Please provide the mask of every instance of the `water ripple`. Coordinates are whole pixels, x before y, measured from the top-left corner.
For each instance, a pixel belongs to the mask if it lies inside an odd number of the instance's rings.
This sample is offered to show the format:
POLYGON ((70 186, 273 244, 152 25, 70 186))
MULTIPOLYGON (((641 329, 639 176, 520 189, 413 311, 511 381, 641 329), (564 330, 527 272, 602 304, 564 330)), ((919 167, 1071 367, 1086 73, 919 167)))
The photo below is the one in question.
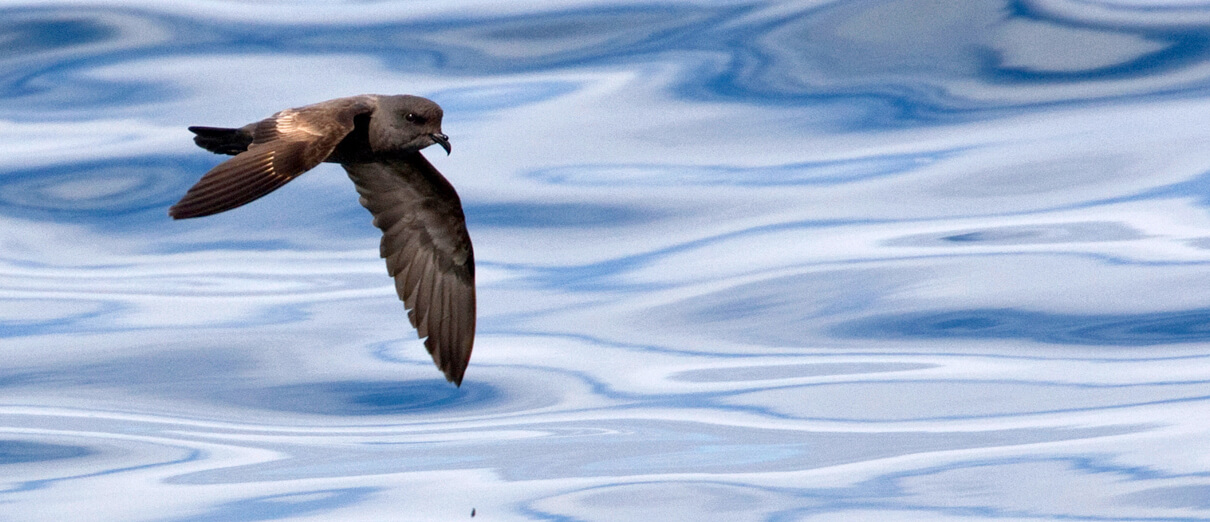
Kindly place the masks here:
POLYGON ((94 453, 86 447, 62 445, 18 440, 2 440, 0 444, 0 465, 23 463, 39 462, 86 457, 94 453))
POLYGON ((361 416, 436 413, 458 414, 460 410, 477 407, 498 410, 503 393, 487 385, 468 386, 466 390, 452 388, 440 378, 425 382, 357 381, 323 382, 275 386, 261 389, 235 390, 226 393, 230 401, 243 407, 263 408, 313 414, 348 416, 361 416))
POLYGON ((1210 341, 1210 310, 1203 309, 1137 314, 1109 315, 1089 315, 1061 314, 1009 309, 980 309, 913 313, 866 318, 838 325, 834 330, 839 334, 866 338, 967 339, 1019 339, 1050 343, 1108 346, 1143 346, 1179 343, 1198 343, 1210 341))
POLYGON ((497 2, 185 3, 115 0, 89 4, 47 0, 0 7, 0 476, 4 516, 19 520, 145 520, 392 519, 525 518, 562 520, 1003 518, 1192 520, 1206 518, 1208 474, 1210 275, 1206 101, 1210 85, 1210 6, 1203 2, 928 0, 626 4, 593 0, 507 4, 497 2), (193 146, 186 125, 241 125, 286 107, 364 92, 410 92, 441 102, 456 152, 429 158, 459 188, 476 248, 479 319, 474 358, 461 388, 444 382, 412 328, 378 257, 378 233, 339 166, 321 166, 256 204, 204 219, 171 221, 165 208, 220 159, 193 146))
POLYGON ((535 178, 550 183, 574 185, 595 185, 618 186, 632 185, 649 186, 724 185, 752 186, 805 185, 829 185, 867 180, 906 172, 927 166, 947 156, 943 153, 915 154, 804 163, 771 167, 677 166, 612 164, 608 165, 569 165, 530 173, 535 178))
POLYGON ((227 502, 212 507, 202 514, 182 517, 170 517, 163 519, 179 522, 222 520, 268 520, 322 513, 357 504, 364 501, 366 497, 380 491, 380 488, 355 487, 336 489, 304 491, 254 497, 227 502))
POLYGON ((26 218, 51 218, 61 220, 94 220, 110 218, 152 209, 159 210, 174 200, 186 186, 182 182, 205 169, 204 164, 195 158, 170 158, 154 156, 148 157, 70 164, 47 168, 8 171, 0 175, 0 210, 8 214, 26 218))
POLYGON ((657 61, 676 56, 696 71, 676 92, 695 98, 705 95, 771 103, 841 103, 848 99, 865 106, 864 123, 887 125, 977 111, 1174 92, 1197 93, 1206 90, 1206 73, 1198 67, 1210 50, 1210 37, 1202 27, 1137 23, 1124 15, 1146 12, 1119 7, 1122 17, 1113 19, 991 0, 965 3, 961 9, 905 0, 894 2, 847 2, 820 9, 762 10, 750 7, 666 5, 658 6, 591 6, 508 15, 358 22, 354 32, 339 24, 267 24, 249 20, 208 20, 159 9, 132 9, 101 13, 64 7, 48 9, 7 9, 4 39, 28 51, 8 63, 28 68, 38 58, 40 66, 3 83, 8 112, 15 111, 14 100, 50 109, 50 100, 70 100, 77 107, 116 104, 136 93, 139 100, 162 100, 174 94, 168 89, 148 84, 91 80, 61 70, 83 58, 99 62, 170 53, 245 53, 262 49, 322 53, 355 53, 379 57, 392 67, 484 75, 613 64, 628 60, 657 61), (861 28, 894 21, 894 30, 867 31, 861 28), (47 29, 61 29, 60 37, 48 40, 42 36, 47 29))

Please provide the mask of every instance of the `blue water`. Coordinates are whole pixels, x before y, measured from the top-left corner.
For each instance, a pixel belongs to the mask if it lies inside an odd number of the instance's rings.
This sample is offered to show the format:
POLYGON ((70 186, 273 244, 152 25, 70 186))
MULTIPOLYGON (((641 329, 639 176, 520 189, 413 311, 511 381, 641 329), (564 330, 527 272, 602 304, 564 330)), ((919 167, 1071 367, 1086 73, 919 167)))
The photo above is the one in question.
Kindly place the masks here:
POLYGON ((471 520, 625 520, 1210 520, 1210 2, 1187 0, 700 2, 170 2, 0 2, 0 520, 471 520), (194 147, 185 126, 239 126, 286 108, 359 93, 412 93, 442 104, 454 154, 426 153, 462 194, 478 261, 480 333, 462 388, 446 383, 414 335, 377 253, 378 233, 339 166, 325 164, 261 201, 214 217, 173 222, 166 208, 221 158, 194 147))

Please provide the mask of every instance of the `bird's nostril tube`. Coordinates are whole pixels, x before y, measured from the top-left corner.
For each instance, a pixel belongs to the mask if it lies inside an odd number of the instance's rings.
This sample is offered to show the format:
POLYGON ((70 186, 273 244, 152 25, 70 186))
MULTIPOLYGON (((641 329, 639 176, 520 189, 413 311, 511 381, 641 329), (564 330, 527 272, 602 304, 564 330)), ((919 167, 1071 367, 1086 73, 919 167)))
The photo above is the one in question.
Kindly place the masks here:
POLYGON ((442 133, 434 133, 429 136, 446 151, 448 156, 451 151, 451 146, 449 142, 448 136, 442 133))

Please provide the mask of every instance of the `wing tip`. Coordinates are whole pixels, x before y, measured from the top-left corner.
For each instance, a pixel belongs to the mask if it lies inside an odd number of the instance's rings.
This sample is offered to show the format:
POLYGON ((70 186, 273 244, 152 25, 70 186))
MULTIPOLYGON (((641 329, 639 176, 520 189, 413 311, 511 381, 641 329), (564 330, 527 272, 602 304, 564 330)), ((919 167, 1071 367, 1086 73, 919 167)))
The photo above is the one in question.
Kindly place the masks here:
POLYGON ((464 375, 467 366, 463 364, 460 368, 450 364, 450 366, 442 369, 447 381, 454 383, 456 387, 460 388, 464 375))
POLYGON ((180 220, 208 216, 218 213, 211 208, 207 207, 198 207, 190 203, 197 203, 188 201, 188 196, 172 206, 168 210, 168 215, 174 220, 180 220))
POLYGON ((431 335, 424 338, 424 346, 431 356, 435 365, 444 375, 448 382, 454 383, 456 387, 460 387, 469 364, 470 355, 468 349, 465 357, 456 356, 448 357, 449 351, 443 351, 442 347, 437 345, 435 340, 431 335), (445 353, 447 357, 441 357, 445 353))

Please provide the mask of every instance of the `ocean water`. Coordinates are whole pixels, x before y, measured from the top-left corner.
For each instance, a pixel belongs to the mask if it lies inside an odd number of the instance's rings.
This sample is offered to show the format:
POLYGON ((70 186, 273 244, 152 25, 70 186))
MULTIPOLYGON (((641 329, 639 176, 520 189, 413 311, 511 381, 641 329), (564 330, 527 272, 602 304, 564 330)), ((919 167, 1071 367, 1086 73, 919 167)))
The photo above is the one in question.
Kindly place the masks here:
POLYGON ((68 0, 0 3, 0 520, 493 520, 1199 520, 1210 515, 1210 2, 1186 0, 987 0, 559 2, 189 2, 68 0), (341 168, 325 164, 260 201, 214 217, 173 222, 165 212, 202 173, 223 159, 195 147, 185 126, 239 126, 286 108, 359 93, 418 93, 443 105, 454 154, 426 153, 461 193, 478 259, 480 334, 461 389, 443 381, 410 326, 377 252, 378 233, 341 168))

